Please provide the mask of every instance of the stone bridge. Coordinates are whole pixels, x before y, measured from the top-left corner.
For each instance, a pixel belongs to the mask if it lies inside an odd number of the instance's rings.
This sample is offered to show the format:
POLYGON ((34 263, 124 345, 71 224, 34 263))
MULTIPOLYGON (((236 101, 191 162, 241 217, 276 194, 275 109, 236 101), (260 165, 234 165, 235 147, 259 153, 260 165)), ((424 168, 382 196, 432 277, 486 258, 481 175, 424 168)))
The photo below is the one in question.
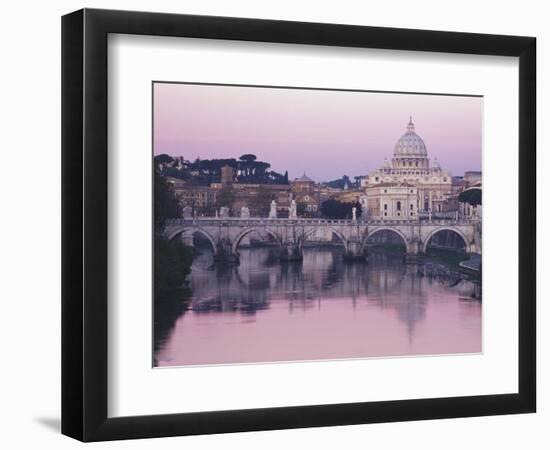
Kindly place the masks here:
POLYGON ((424 254, 430 240, 436 233, 446 230, 451 230, 460 236, 464 242, 466 251, 470 253, 481 253, 481 225, 479 221, 452 220, 416 221, 379 221, 308 219, 302 218, 295 219, 238 218, 204 218, 184 219, 168 219, 164 232, 169 239, 179 238, 190 244, 194 234, 199 233, 211 242, 215 261, 239 261, 238 247, 242 240, 252 232, 257 232, 270 235, 280 248, 280 258, 284 261, 298 261, 302 259, 304 243, 320 231, 334 235, 341 241, 345 249, 344 259, 366 261, 367 257, 367 240, 377 233, 386 230, 394 232, 401 237, 406 248, 407 260, 413 261, 424 254))

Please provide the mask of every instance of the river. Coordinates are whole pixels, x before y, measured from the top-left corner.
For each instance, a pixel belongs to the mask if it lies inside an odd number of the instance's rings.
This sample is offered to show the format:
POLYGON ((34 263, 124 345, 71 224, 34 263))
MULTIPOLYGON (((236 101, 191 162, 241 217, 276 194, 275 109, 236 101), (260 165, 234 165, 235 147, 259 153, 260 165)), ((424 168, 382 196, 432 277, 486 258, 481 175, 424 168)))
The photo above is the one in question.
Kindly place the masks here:
POLYGON ((303 263, 280 263, 273 247, 240 248, 241 261, 238 266, 213 266, 211 253, 205 250, 194 260, 189 280, 189 288, 179 301, 184 305, 174 317, 163 318, 169 325, 156 340, 154 360, 156 366, 175 366, 286 361, 325 360, 348 358, 387 357, 438 354, 478 353, 482 351, 482 308, 479 283, 459 274, 455 265, 428 259, 422 264, 405 264, 400 253, 371 251, 368 264, 343 262, 340 246, 305 248, 303 263))

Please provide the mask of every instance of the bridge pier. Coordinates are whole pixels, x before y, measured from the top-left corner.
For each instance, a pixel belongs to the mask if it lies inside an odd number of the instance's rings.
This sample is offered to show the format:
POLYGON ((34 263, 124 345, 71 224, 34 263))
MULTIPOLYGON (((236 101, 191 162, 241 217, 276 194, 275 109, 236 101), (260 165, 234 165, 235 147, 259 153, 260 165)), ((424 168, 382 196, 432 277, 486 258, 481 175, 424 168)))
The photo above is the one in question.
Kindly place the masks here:
POLYGON ((344 257, 345 261, 359 261, 364 262, 367 258, 366 241, 380 231, 392 231, 400 236, 407 247, 405 261, 412 263, 423 261, 426 244, 438 233, 446 230, 454 232, 460 236, 465 244, 466 251, 472 253, 481 253, 481 223, 472 220, 462 221, 436 220, 431 222, 423 221, 391 221, 385 222, 314 219, 238 218, 183 218, 168 220, 165 229, 165 235, 170 239, 177 238, 182 239, 188 245, 192 244, 193 236, 198 233, 209 240, 213 247, 215 261, 226 263, 239 263, 238 245, 244 239, 248 239, 248 233, 255 232, 268 234, 281 246, 280 257, 281 261, 303 261, 302 245, 310 238, 327 241, 337 236, 346 247, 344 257))
POLYGON ((189 247, 194 247, 194 242, 193 235, 191 234, 182 233, 180 236, 180 239, 183 244, 189 247))
POLYGON ((344 254, 344 261, 349 262, 367 262, 367 256, 363 246, 361 242, 351 241, 346 243, 346 250, 344 254))
POLYGON ((223 240, 217 243, 216 250, 213 258, 215 263, 229 263, 238 264, 240 260, 238 253, 233 251, 232 244, 227 240, 223 240))
POLYGON ((413 264, 422 262, 426 256, 422 250, 422 245, 417 239, 407 243, 407 251, 405 255, 405 262, 408 263, 413 264))
POLYGON ((408 264, 415 264, 423 262, 425 258, 425 254, 421 252, 417 252, 419 253, 406 253, 405 256, 405 262, 408 264))
POLYGON ((299 244, 291 243, 283 243, 281 247, 280 256, 280 261, 291 262, 303 261, 303 252, 301 247, 299 244))

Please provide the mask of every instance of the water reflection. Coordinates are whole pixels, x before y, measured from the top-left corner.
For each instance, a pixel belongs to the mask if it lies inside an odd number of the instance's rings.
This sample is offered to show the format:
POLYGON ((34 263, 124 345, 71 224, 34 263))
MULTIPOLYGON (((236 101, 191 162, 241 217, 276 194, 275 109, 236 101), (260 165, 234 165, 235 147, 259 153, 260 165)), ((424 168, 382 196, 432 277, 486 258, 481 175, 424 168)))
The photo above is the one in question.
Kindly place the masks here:
POLYGON ((264 247, 241 249, 241 264, 237 266, 212 265, 212 255, 205 250, 194 262, 190 282, 191 291, 187 310, 181 312, 168 336, 158 347, 155 359, 158 365, 208 364, 402 355, 416 354, 477 352, 481 350, 481 303, 474 299, 480 295, 480 287, 473 281, 467 279, 451 266, 430 261, 422 265, 406 265, 400 253, 370 253, 369 264, 344 264, 340 247, 309 248, 305 250, 303 263, 279 263, 275 249, 264 247))

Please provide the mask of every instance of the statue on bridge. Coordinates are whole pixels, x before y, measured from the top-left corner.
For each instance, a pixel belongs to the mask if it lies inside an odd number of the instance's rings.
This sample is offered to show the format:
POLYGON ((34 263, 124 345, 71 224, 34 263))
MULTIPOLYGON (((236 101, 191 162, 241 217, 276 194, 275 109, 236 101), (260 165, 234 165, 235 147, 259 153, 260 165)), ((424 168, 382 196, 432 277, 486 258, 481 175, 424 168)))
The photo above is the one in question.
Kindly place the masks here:
POLYGON ((272 199, 270 207, 269 218, 277 218, 277 205, 274 199, 273 201, 272 199))
POLYGON ((229 216, 229 208, 225 206, 220 207, 219 218, 228 218, 229 216))
POLYGON ((241 207, 240 215, 241 219, 246 219, 250 218, 250 212, 248 207, 244 206, 241 207))
POLYGON ((191 219, 193 215, 193 211, 191 207, 189 206, 185 206, 183 209, 183 218, 186 219, 191 219))
POLYGON ((294 198, 291 202, 289 212, 289 218, 292 219, 296 219, 297 217, 297 205, 295 200, 294 198))
POLYGON ((352 220, 355 222, 357 220, 356 215, 357 209, 356 207, 352 207, 352 220))

